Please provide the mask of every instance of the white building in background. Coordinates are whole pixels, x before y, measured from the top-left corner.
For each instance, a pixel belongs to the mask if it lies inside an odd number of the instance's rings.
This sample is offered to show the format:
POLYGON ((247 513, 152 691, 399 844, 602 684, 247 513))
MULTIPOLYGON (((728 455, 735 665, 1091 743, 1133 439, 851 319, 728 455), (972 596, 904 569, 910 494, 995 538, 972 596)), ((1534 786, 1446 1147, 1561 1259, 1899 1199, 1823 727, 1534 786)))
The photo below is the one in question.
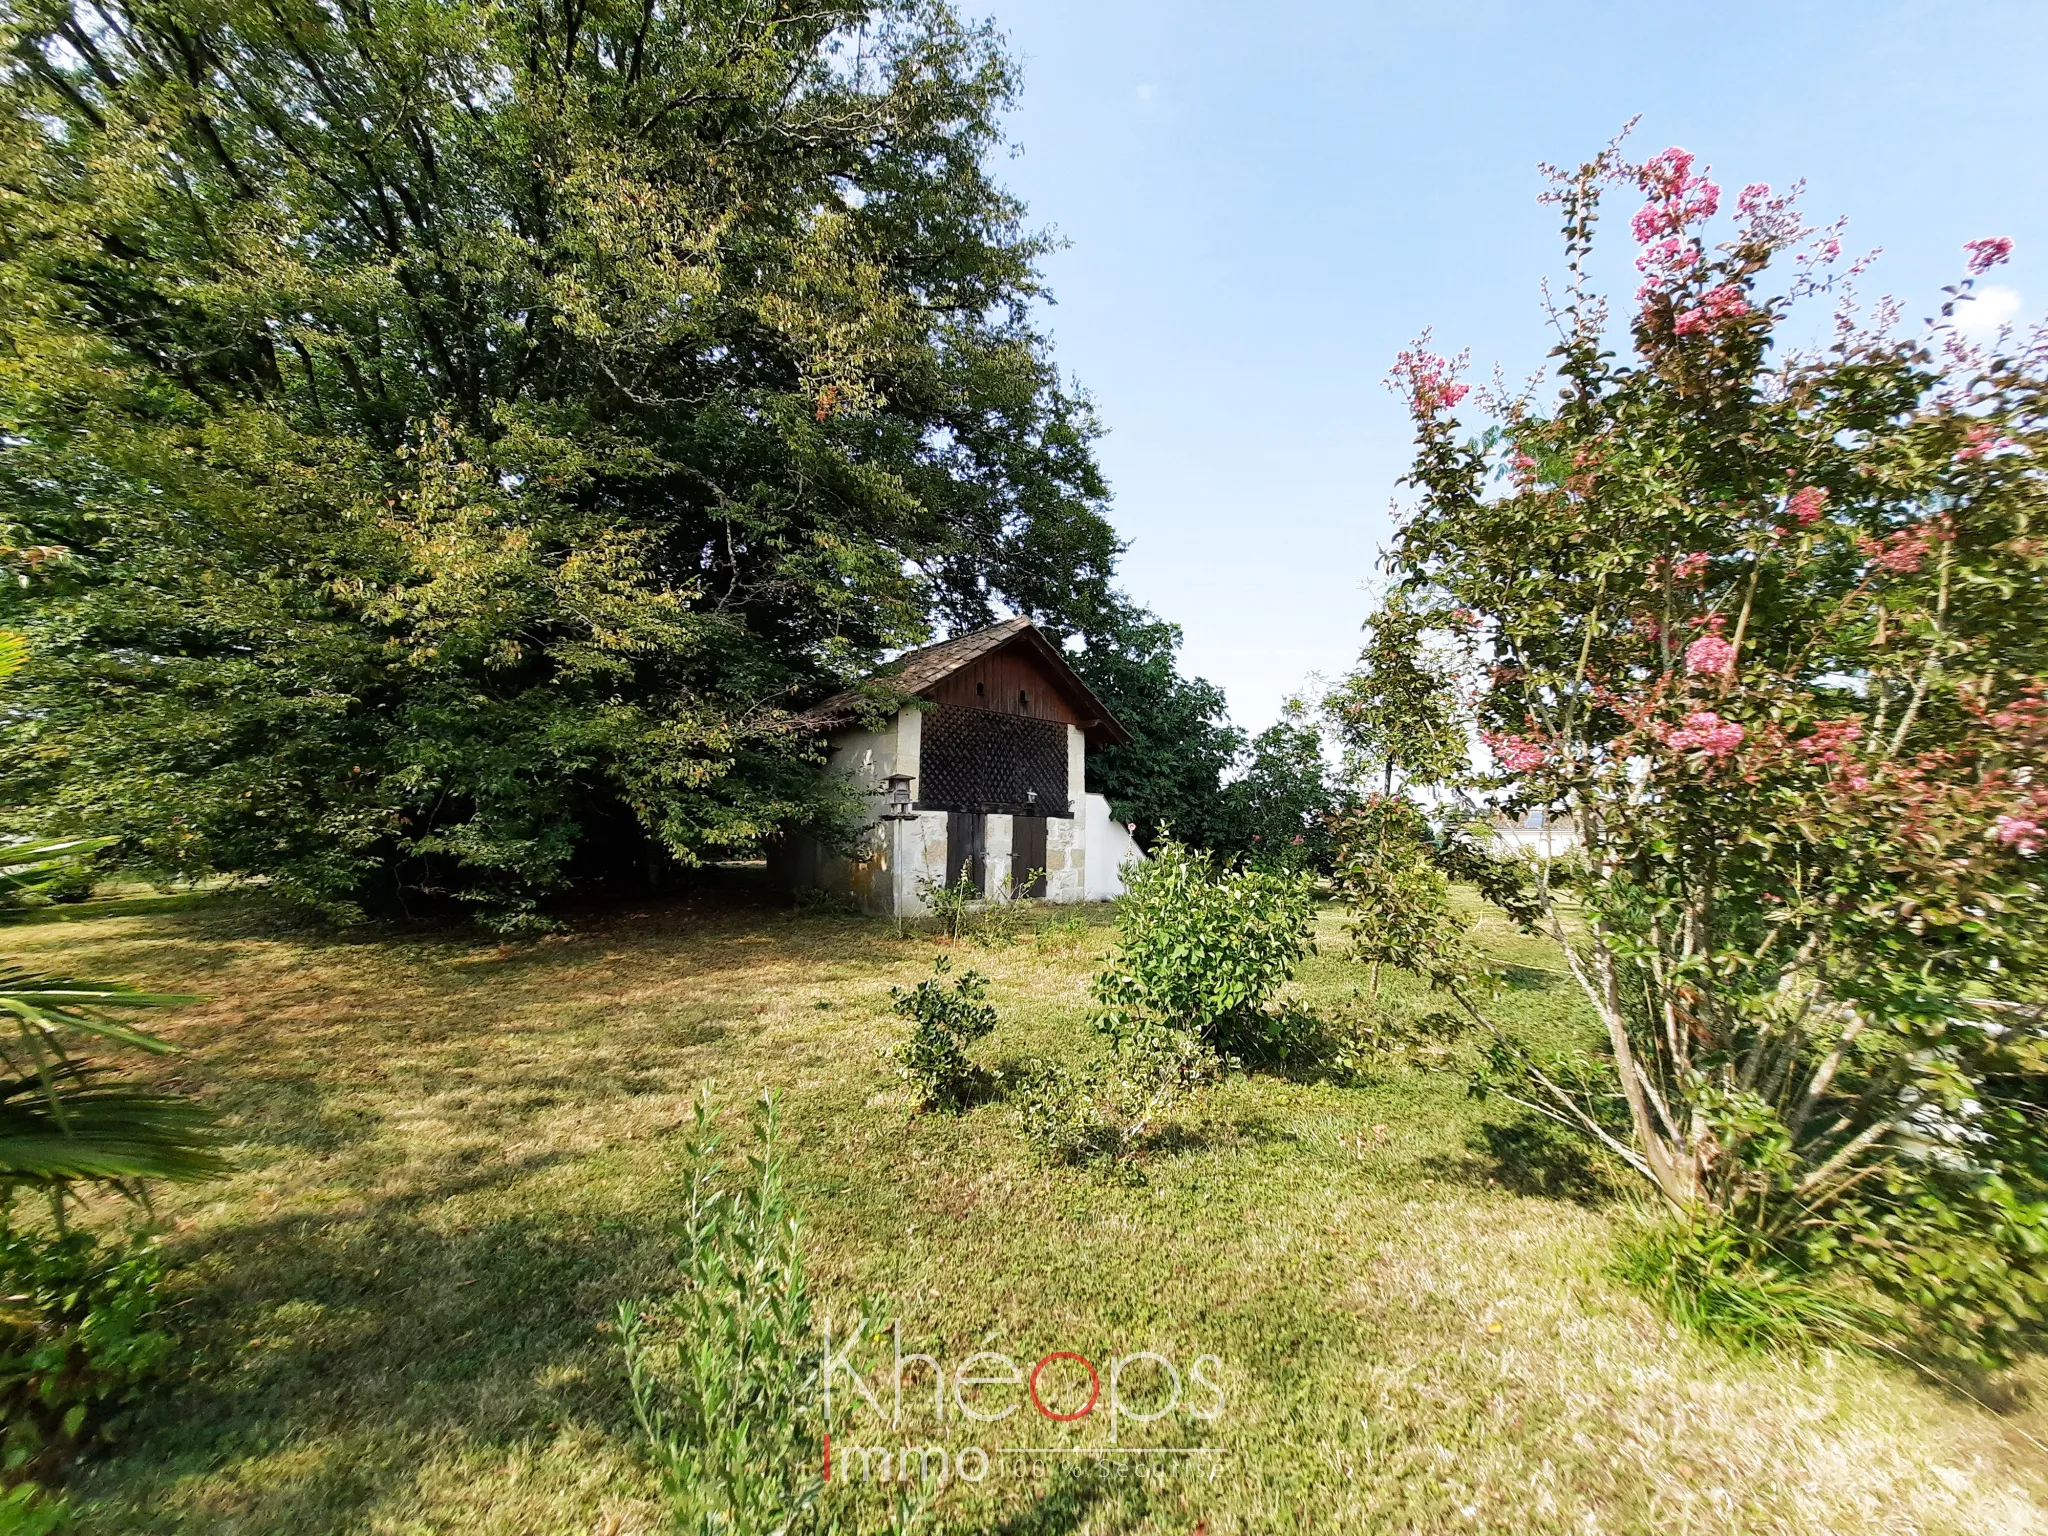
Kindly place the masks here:
POLYGON ((1578 847, 1580 841, 1576 828, 1567 820, 1556 820, 1540 809, 1532 809, 1513 822, 1497 816, 1490 824, 1489 833, 1495 848, 1502 853, 1518 853, 1533 859, 1556 858, 1578 847))
POLYGON ((1129 734, 1083 683, 1057 646, 1021 617, 908 653, 867 684, 827 699, 806 720, 828 738, 827 772, 846 775, 870 798, 860 857, 848 858, 802 835, 788 839, 771 862, 785 885, 849 896, 870 914, 900 916, 921 914, 920 881, 956 885, 963 876, 982 894, 1072 902, 1111 899, 1122 893, 1121 867, 1142 855, 1103 797, 1085 792, 1086 753, 1091 746, 1129 743, 1129 734))

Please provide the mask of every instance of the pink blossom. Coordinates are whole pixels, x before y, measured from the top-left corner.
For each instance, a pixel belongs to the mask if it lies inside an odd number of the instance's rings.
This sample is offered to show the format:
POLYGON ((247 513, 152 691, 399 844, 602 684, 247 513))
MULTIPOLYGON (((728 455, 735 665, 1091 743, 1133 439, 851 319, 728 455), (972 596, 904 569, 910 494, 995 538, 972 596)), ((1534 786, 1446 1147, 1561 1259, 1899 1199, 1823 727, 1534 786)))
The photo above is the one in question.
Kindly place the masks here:
POLYGON ((1447 358, 1426 349, 1427 333, 1416 347, 1399 352, 1388 381, 1389 386, 1408 395, 1413 409, 1418 417, 1433 417, 1441 410, 1454 407, 1469 393, 1469 386, 1456 380, 1455 375, 1467 363, 1467 354, 1461 353, 1455 358, 1447 358))
POLYGON ((1488 732, 1483 738, 1499 762, 1509 771, 1521 773, 1532 772, 1542 767, 1548 758, 1548 751, 1543 745, 1518 735, 1496 735, 1488 732))
POLYGON ((1938 518, 1912 527, 1896 531, 1881 541, 1867 536, 1858 536, 1858 548, 1881 569, 1893 574, 1912 574, 1919 571, 1935 540, 1951 536, 1938 518))
POLYGON ((1739 318, 1751 312, 1739 288, 1731 284, 1722 284, 1704 293, 1699 306, 1681 313, 1674 322, 1674 331, 1681 336, 1697 333, 1724 319, 1739 318))
POLYGON ((1733 671, 1736 657, 1735 646, 1719 636, 1707 635, 1694 640, 1685 650, 1685 663, 1688 676, 1727 675, 1733 671))
POLYGON ((1822 517, 1827 492, 1821 488, 1808 486, 1797 491, 1789 498, 1786 509, 1800 527, 1810 526, 1822 517))
POLYGON ((1726 756, 1742 743, 1746 734, 1743 725, 1724 719, 1712 711, 1697 711, 1688 715, 1681 726, 1662 726, 1659 732, 1664 743, 1675 750, 1687 751, 1696 750, 1711 758, 1717 759, 1726 756))
POLYGON ((2030 857, 2039 851, 2043 838, 2043 826, 2034 818, 2006 814, 1998 816, 1994 824, 1994 833, 2001 844, 2017 848, 2021 855, 2030 857))
POLYGON ((1694 176, 1691 169, 1695 158, 1690 152, 1674 146, 1651 158, 1638 172, 1638 182, 1651 201, 1634 215, 1630 226, 1638 243, 1648 247, 1664 237, 1681 235, 1687 224, 1710 217, 1717 211, 1720 187, 1703 176, 1694 176))
POLYGON ((1993 426, 1979 423, 1968 430, 1966 446, 1958 450, 1955 455, 1956 461, 1967 461, 1991 455, 2001 449, 2015 446, 2011 440, 2000 435, 1993 426))
MULTIPOLYGON (((1684 273, 1699 261, 1700 253, 1693 243, 1673 235, 1647 244, 1634 264, 1652 280, 1645 286, 1654 290, 1666 277, 1684 273)), ((1644 209, 1637 216, 1638 220, 1646 213, 1655 213, 1655 209, 1644 209)))
POLYGON ((2008 237, 1992 237, 1965 242, 1964 249, 1968 252, 1967 269, 1971 275, 1979 275, 2008 260, 2012 251, 2014 242, 2008 237))
POLYGON ((1693 552, 1682 557, 1672 565, 1673 576, 1681 580, 1691 580, 1702 574, 1708 566, 1709 556, 1704 552, 1693 552))
POLYGON ((1738 198, 1738 214, 1745 219, 1753 218, 1767 207, 1771 189, 1768 184, 1754 183, 1744 187, 1738 198))

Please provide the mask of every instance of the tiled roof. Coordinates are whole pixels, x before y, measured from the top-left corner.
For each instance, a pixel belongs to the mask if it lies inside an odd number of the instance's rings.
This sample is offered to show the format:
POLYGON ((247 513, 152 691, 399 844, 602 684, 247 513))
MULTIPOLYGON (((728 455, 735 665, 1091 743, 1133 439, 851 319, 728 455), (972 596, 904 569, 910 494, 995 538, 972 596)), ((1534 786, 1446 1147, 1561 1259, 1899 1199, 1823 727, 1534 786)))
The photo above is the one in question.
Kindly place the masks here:
MULTIPOLYGON (((1017 617, 905 653, 872 675, 868 681, 905 695, 921 694, 971 662, 1014 643, 1030 645, 1059 676, 1061 681, 1095 718, 1084 729, 1091 741, 1128 742, 1128 732, 1087 688, 1059 648, 1046 639, 1029 618, 1017 617)), ((843 727, 857 720, 861 701, 873 696, 871 691, 858 686, 833 695, 800 717, 800 722, 820 731, 843 727)))

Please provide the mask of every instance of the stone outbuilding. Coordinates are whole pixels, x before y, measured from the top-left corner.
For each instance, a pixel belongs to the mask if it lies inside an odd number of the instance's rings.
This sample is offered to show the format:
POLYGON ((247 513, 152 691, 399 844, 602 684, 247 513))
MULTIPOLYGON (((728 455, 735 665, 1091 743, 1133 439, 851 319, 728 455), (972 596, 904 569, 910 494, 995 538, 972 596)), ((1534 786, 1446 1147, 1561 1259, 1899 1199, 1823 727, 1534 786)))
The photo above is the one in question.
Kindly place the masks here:
POLYGON ((870 914, 905 916, 924 912, 920 882, 956 885, 964 877, 982 896, 1073 902, 1110 899, 1122 893, 1121 868, 1141 854, 1102 796, 1085 792, 1088 748, 1129 742, 1129 734, 1084 684, 1061 650, 1027 619, 1017 618, 907 653, 864 685, 827 699, 806 718, 828 740, 827 772, 849 776, 871 804, 858 858, 845 857, 806 837, 792 837, 778 851, 773 864, 784 886, 848 896, 870 914), (875 716, 898 699, 908 699, 879 722, 875 716))

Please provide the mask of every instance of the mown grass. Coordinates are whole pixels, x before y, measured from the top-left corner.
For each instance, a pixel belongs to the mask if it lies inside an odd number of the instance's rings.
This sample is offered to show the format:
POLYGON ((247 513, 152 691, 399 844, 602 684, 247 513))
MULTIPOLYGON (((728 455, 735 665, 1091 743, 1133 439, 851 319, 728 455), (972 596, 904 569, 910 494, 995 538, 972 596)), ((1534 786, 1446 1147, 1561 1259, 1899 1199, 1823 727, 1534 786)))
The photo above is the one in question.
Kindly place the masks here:
MULTIPOLYGON (((681 1132, 700 1086, 714 1079, 736 1125, 752 1094, 780 1090, 810 1265, 825 1304, 901 1317, 905 1347, 957 1362, 977 1349, 1218 1357, 1226 1407, 1212 1424, 1177 1418, 1123 1433, 1123 1443, 1216 1449, 1206 1458, 1007 1457, 979 1487, 953 1486, 937 1505, 947 1528, 1006 1536, 1187 1531, 2016 1532, 2048 1529, 2041 1372, 2021 1371, 1981 1403, 1862 1356, 1737 1359, 1690 1340, 1608 1276, 1629 1206, 1509 1105, 1470 1099, 1455 1051, 1348 1082, 1257 1072, 1205 1094, 1134 1183, 1035 1165, 998 1100, 956 1116, 915 1116, 882 1051, 906 1027, 888 1012, 888 988, 926 973, 934 941, 832 913, 798 914, 731 892, 621 908, 534 943, 499 944, 469 931, 367 935, 304 928, 239 897, 70 910, 4 935, 23 960, 205 995, 167 1025, 187 1051, 169 1071, 220 1111, 238 1143, 231 1181, 169 1196, 181 1362, 135 1432, 76 1478, 76 1495, 97 1531, 624 1533, 662 1528, 630 1430, 611 1318, 616 1302, 664 1284, 681 1132)), ((1091 1053, 1084 991, 1113 934, 1048 914, 1049 931, 962 957, 991 976, 1002 1026, 975 1054, 996 1069, 1040 1053, 1091 1053)), ((1519 970, 1499 1009, 1520 1028, 1562 1039, 1585 1026, 1552 953, 1496 924, 1487 941, 1519 970)), ((914 1424, 895 1441, 1100 1447, 1100 1415, 1063 1431, 1025 1412, 1000 1426, 914 1424)), ((1331 1015, 1360 1007, 1334 921, 1294 988, 1303 1005, 1331 1015)), ((834 1486, 856 1521, 880 1510, 875 1494, 834 1486)), ((1426 1006, 1396 977, 1387 1007, 1426 1006)), ((893 1443, 863 1417, 844 1438, 893 1443)))

